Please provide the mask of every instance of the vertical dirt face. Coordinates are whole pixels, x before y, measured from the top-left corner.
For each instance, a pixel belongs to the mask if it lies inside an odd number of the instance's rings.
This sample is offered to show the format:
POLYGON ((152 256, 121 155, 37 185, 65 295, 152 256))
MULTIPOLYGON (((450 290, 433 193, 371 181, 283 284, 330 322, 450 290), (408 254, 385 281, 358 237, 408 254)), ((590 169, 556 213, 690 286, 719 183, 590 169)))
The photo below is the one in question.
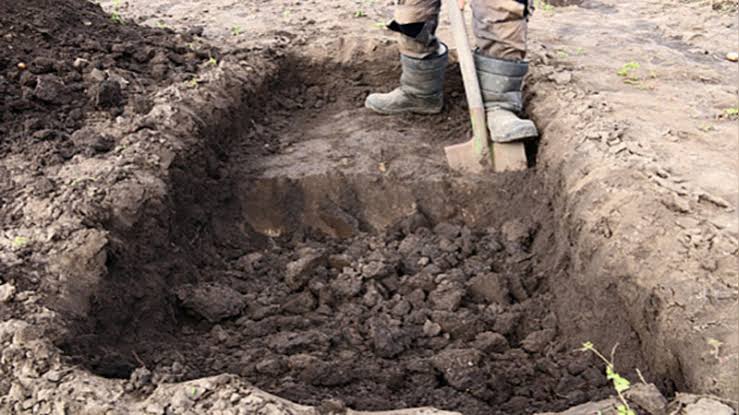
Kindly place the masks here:
MULTIPOLYGON (((574 351, 553 310, 552 278, 566 272, 566 260, 554 249, 552 212, 535 174, 527 173, 472 178, 451 176, 431 146, 463 137, 466 121, 459 91, 450 91, 449 113, 421 121, 416 117, 385 118, 369 114, 361 108, 363 91, 395 76, 393 69, 371 62, 366 77, 321 78, 322 71, 356 73, 355 68, 291 57, 246 111, 235 108, 236 121, 206 131, 202 146, 174 163, 171 188, 155 215, 144 217, 135 232, 112 229, 107 263, 108 274, 92 298, 90 313, 60 344, 71 360, 102 376, 134 379, 141 364, 152 370, 154 383, 185 380, 223 373, 238 374, 264 390, 304 404, 316 405, 335 398, 356 409, 378 410, 429 405, 470 414, 507 413, 560 410, 610 393, 599 366, 591 357, 574 351), (438 130, 439 122, 452 129, 438 130)), ((153 386, 132 382, 145 392, 153 386)))

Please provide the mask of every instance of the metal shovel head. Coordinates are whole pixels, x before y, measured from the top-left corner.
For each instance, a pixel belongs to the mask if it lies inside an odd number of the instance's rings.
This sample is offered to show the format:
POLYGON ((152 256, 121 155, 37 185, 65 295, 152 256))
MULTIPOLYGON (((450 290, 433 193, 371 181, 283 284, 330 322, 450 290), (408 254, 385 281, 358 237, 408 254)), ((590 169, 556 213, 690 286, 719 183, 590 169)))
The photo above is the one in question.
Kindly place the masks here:
POLYGON ((448 164, 451 169, 457 171, 464 173, 482 173, 484 168, 483 163, 482 164, 483 158, 475 148, 475 142, 474 138, 466 142, 444 147, 448 164))

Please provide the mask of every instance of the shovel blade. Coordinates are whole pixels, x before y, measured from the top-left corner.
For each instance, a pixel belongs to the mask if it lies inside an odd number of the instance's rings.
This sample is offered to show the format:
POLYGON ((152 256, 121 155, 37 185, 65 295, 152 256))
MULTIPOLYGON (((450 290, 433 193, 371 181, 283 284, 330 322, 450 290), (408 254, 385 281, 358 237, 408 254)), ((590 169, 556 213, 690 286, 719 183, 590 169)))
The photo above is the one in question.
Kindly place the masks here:
POLYGON ((466 142, 444 147, 448 164, 451 169, 457 171, 464 173, 482 173, 484 169, 483 163, 483 157, 475 150, 474 138, 466 142))
POLYGON ((495 172, 499 172, 522 171, 527 169, 527 158, 524 144, 518 140, 517 142, 502 143, 494 142, 492 146, 493 148, 493 162, 495 172))
MULTIPOLYGON (((448 164, 451 169, 463 173, 481 173, 485 170, 484 156, 479 153, 475 147, 474 138, 466 142, 454 145, 448 146, 444 148, 446 155, 448 164)), ((495 142, 492 144, 494 172, 500 172, 521 171, 527 169, 527 159, 525 151, 525 147, 522 142, 501 143, 495 142)))

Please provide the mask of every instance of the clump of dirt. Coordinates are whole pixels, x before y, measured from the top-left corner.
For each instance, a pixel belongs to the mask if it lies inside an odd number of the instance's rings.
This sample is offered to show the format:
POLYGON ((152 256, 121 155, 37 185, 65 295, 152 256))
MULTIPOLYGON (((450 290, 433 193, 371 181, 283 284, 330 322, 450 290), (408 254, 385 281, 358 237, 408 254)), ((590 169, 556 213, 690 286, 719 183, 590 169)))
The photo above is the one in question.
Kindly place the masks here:
POLYGON ((79 153, 93 155, 107 152, 115 146, 114 138, 80 128, 87 122, 112 119, 126 112, 146 114, 153 106, 145 94, 175 82, 184 82, 194 78, 200 64, 218 54, 215 49, 197 47, 196 39, 187 34, 177 35, 168 30, 130 25, 119 18, 108 17, 97 4, 83 0, 8 0, 0 5, 0 76, 0 158, 10 154, 21 154, 34 160, 40 166, 52 165, 66 160, 79 153))

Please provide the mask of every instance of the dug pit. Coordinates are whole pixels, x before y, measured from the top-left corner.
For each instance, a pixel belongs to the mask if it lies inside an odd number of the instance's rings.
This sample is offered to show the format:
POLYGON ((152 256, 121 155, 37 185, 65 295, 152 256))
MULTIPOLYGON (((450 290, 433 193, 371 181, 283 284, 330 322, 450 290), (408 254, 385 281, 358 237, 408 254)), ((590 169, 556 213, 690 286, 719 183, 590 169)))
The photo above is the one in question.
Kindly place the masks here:
MULTIPOLYGON (((467 132, 466 112, 457 67, 450 67, 446 110, 437 116, 382 117, 371 114, 361 106, 368 91, 395 84, 399 68, 365 58, 353 60, 356 66, 293 56, 282 58, 281 70, 260 92, 233 109, 233 120, 225 126, 205 126, 197 149, 175 161, 165 207, 154 209, 129 232, 111 223, 105 275, 89 300, 91 306, 85 319, 70 319, 70 330, 58 343, 71 361, 107 378, 130 378, 129 388, 147 394, 156 383, 179 381, 223 373, 238 374, 264 390, 300 403, 314 405, 346 405, 355 409, 378 410, 430 405, 471 414, 555 411, 611 394, 601 368, 589 355, 574 351, 569 332, 560 323, 552 305, 578 301, 576 292, 564 297, 552 286, 566 280, 567 258, 553 243, 556 222, 538 176, 530 172, 464 178, 447 172, 441 147, 465 139, 467 132)), ((612 330, 624 342, 619 350, 627 367, 641 367, 647 375, 634 333, 615 324, 612 330)))

